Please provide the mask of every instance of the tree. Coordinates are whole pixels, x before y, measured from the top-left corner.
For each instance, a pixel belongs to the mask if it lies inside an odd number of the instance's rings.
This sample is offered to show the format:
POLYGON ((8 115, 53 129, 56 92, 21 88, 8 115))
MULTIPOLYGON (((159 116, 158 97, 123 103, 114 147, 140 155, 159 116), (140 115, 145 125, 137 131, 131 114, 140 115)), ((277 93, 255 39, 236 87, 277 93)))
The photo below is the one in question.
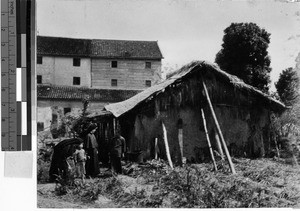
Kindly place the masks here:
POLYGON ((92 123, 90 119, 89 119, 85 117, 89 114, 88 109, 89 103, 89 99, 87 98, 83 98, 85 99, 82 99, 83 108, 81 113, 75 112, 76 113, 71 112, 65 115, 62 119, 62 123, 65 128, 65 126, 68 128, 69 132, 69 137, 73 136, 73 138, 80 137, 78 138, 82 138, 86 136, 87 135, 86 133, 87 129, 91 124, 92 123))
POLYGON ((295 102, 295 101, 299 94, 298 95, 299 82, 299 78, 296 71, 291 67, 282 71, 277 82, 275 85, 278 94, 282 102, 286 104, 288 106, 292 106, 295 102))
POLYGON ((254 23, 233 23, 224 30, 224 35, 223 40, 222 49, 217 53, 215 61, 220 67, 223 70, 231 74, 235 75, 241 79, 246 83, 251 85, 267 93, 269 89, 271 67, 270 69, 270 60, 267 49, 270 42, 270 35, 265 29, 261 29, 259 26, 254 23))

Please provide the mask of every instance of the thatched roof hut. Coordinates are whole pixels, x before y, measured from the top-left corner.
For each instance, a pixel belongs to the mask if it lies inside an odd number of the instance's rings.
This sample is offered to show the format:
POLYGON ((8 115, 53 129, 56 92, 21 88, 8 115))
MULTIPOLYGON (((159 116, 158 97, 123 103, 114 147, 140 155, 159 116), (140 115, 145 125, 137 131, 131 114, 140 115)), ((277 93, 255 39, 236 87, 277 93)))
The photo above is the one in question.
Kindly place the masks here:
POLYGON ((270 139, 270 112, 282 113, 286 108, 285 105, 266 94, 247 84, 238 78, 223 71, 217 65, 202 61, 194 61, 184 66, 162 82, 141 92, 129 99, 121 102, 107 105, 105 109, 113 114, 119 120, 122 135, 126 138, 130 151, 140 150, 144 152, 145 158, 153 158, 155 148, 154 143, 157 143, 163 158, 165 156, 165 148, 162 136, 162 122, 166 126, 172 160, 176 161, 183 157, 192 162, 199 162, 204 160, 208 153, 207 146, 200 109, 203 109, 206 116, 208 133, 211 138, 213 147, 217 149, 217 136, 214 121, 210 112, 203 88, 203 82, 205 82, 208 92, 210 98, 225 139, 231 153, 242 156, 263 156, 269 153, 272 146, 270 139))

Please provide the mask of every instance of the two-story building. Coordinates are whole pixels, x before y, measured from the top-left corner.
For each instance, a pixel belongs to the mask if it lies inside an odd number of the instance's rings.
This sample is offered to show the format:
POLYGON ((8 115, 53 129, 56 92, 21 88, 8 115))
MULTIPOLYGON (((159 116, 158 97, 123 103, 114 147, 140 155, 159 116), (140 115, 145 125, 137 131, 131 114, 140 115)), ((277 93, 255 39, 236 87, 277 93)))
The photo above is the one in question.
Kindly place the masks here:
POLYGON ((161 80, 161 64, 162 54, 156 41, 107 40, 93 39, 81 39, 37 36, 37 64, 36 68, 37 72, 37 113, 38 131, 48 128, 52 125, 58 125, 62 116, 69 112, 80 112, 82 108, 82 101, 84 97, 90 100, 90 104, 89 109, 91 112, 100 110, 109 103, 122 101, 155 84, 161 80))

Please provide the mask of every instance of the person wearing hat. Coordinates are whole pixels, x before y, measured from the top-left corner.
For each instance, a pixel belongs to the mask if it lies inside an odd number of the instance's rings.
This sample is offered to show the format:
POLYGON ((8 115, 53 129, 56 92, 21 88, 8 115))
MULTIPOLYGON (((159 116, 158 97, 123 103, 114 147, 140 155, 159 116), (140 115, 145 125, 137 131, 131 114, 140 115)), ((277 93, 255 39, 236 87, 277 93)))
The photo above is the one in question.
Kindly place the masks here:
POLYGON ((88 134, 86 135, 85 142, 85 148, 88 158, 86 162, 86 175, 93 176, 91 177, 97 176, 100 172, 99 162, 98 157, 98 143, 97 141, 94 133, 96 132, 97 128, 96 124, 91 124, 88 128, 87 130, 88 134))

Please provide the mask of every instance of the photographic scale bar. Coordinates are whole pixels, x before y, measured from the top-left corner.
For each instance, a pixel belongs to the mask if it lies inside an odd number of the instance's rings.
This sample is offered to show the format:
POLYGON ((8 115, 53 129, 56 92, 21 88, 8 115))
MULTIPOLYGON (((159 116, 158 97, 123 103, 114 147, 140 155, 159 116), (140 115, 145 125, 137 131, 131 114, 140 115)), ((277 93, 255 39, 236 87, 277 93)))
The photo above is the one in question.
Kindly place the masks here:
POLYGON ((30 38, 31 32, 29 25, 30 27, 30 5, 31 1, 23 0, 1 0, 1 147, 3 151, 16 151, 31 150, 31 71, 27 67, 31 60, 30 56, 27 58, 30 53, 29 45, 30 47, 30 38))

